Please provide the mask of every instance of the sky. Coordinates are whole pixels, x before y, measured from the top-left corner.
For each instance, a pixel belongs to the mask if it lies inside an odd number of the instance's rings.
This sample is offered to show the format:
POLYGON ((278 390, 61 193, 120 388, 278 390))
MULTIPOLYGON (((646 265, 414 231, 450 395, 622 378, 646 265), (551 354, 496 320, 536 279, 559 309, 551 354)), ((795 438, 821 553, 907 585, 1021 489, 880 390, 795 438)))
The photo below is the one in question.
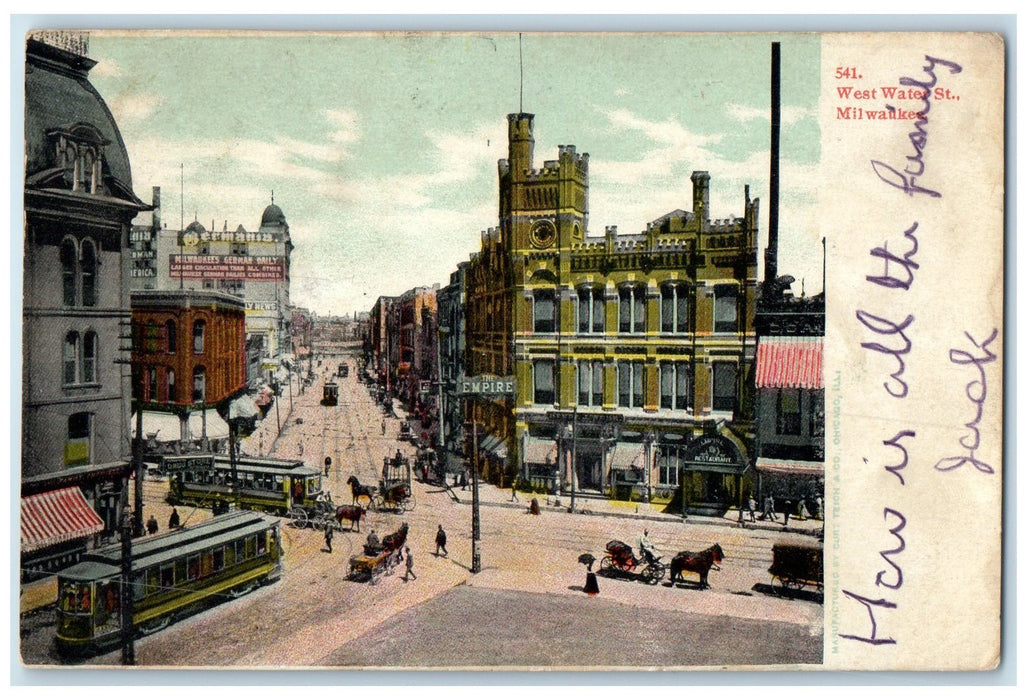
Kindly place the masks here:
POLYGON ((418 285, 446 284, 458 264, 480 248, 480 232, 498 224, 497 160, 507 157, 506 114, 521 111, 535 114, 535 166, 557 158, 557 145, 570 144, 590 154, 589 235, 601 236, 608 224, 633 234, 672 209, 692 210, 690 173, 700 169, 711 173, 711 219, 743 215, 745 184, 760 201, 760 266, 766 241, 769 182, 770 43, 782 41, 781 233, 778 271, 804 281, 807 295, 821 291, 821 235, 817 220, 816 168, 821 154, 817 110, 820 88, 819 38, 815 35, 524 34, 519 44, 517 33, 441 34, 178 33, 94 32, 90 35, 91 80, 115 116, 130 156, 134 192, 149 203, 153 185, 161 188, 163 221, 170 230, 197 219, 207 227, 256 230, 271 196, 286 215, 293 240, 291 302, 323 315, 368 311, 380 295, 396 295, 418 285))

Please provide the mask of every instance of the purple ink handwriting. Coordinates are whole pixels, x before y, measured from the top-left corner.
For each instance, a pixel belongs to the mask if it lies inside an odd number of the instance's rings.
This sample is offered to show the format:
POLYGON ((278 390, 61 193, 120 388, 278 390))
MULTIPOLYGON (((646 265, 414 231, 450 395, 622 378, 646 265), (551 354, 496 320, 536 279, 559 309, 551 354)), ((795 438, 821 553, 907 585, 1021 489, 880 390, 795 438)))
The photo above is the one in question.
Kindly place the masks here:
POLYGON ((959 444, 966 450, 965 454, 944 458, 935 464, 935 469, 946 472, 954 470, 968 464, 985 474, 994 474, 994 467, 976 457, 976 453, 981 443, 981 436, 979 426, 983 416, 984 406, 987 396, 987 384, 986 365, 995 361, 997 357, 988 346, 997 339, 998 330, 994 328, 984 342, 978 342, 968 331, 963 333, 977 351, 952 348, 949 352, 950 363, 961 366, 973 366, 977 376, 965 385, 965 395, 974 408, 973 418, 963 425, 969 430, 959 440, 959 444))
MULTIPOLYGON (((932 106, 932 90, 939 80, 935 72, 936 67, 948 68, 949 74, 959 74, 963 68, 956 63, 926 55, 923 70, 927 77, 921 80, 903 76, 899 81, 901 85, 921 89, 917 91, 923 106, 916 113, 918 118, 913 122, 913 131, 908 132, 908 139, 913 149, 913 154, 905 156, 906 166, 900 170, 880 160, 871 160, 872 167, 879 180, 902 191, 911 197, 918 193, 934 198, 942 197, 941 192, 920 185, 917 180, 925 175, 926 167, 924 153, 928 145, 928 115, 932 106)), ((895 110, 891 105, 885 105, 890 110, 895 110)))

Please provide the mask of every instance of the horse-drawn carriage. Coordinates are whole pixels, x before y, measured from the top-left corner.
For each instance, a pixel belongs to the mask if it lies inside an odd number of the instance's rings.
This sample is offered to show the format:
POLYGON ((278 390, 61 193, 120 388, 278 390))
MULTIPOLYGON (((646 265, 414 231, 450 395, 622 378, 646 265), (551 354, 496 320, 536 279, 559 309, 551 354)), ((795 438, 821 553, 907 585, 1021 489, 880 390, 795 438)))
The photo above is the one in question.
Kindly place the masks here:
POLYGON ((293 526, 299 528, 305 528, 309 523, 314 529, 323 530, 329 526, 334 527, 334 522, 340 525, 345 519, 351 523, 350 528, 360 532, 360 521, 366 512, 359 504, 335 506, 331 498, 328 497, 310 504, 298 504, 293 506, 287 514, 293 526))
POLYGON ((398 452, 394 458, 384 457, 382 476, 377 487, 361 483, 355 475, 349 477, 346 482, 351 488, 354 504, 376 511, 408 512, 417 506, 412 487, 412 472, 409 460, 398 452))
POLYGON ((409 441, 413 441, 413 435, 412 430, 410 425, 407 421, 403 421, 400 425, 398 436, 398 440, 409 441))
POLYGON ((404 522, 397 531, 385 537, 379 548, 366 547, 363 554, 351 557, 349 563, 349 578, 354 579, 368 580, 371 584, 377 584, 383 575, 391 575, 395 567, 402 562, 402 549, 406 541, 408 529, 408 524, 404 522))
POLYGON ((796 592, 808 586, 815 587, 817 591, 823 591, 823 551, 821 543, 776 543, 772 549, 773 559, 769 572, 772 576, 771 584, 774 591, 779 594, 796 592))
POLYGON ((631 547, 622 541, 612 540, 606 544, 606 553, 600 563, 599 572, 607 576, 634 574, 640 567, 641 571, 637 573, 638 578, 650 585, 655 585, 663 578, 666 572, 666 565, 661 562, 659 557, 636 556, 631 547))

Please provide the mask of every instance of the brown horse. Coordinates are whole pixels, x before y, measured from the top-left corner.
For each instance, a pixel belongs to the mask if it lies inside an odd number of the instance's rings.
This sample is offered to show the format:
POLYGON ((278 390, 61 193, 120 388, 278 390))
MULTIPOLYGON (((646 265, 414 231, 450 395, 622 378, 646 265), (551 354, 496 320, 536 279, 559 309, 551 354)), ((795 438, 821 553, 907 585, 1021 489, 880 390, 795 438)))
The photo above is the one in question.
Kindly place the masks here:
POLYGON ((351 486, 352 500, 353 504, 357 504, 360 497, 366 497, 369 501, 372 498, 374 489, 372 486, 368 486, 362 485, 355 475, 348 478, 346 483, 351 486))
POLYGON ((345 519, 351 522, 350 528, 351 532, 355 528, 357 532, 360 532, 360 521, 366 512, 365 509, 357 505, 344 505, 337 508, 335 514, 335 519, 339 522, 340 526, 345 519))
POLYGON ((724 554, 719 544, 714 545, 698 553, 683 551, 679 552, 672 560, 670 570, 670 585, 673 586, 678 579, 684 582, 682 572, 687 571, 699 574, 699 589, 706 589, 710 587, 708 583, 708 572, 724 559, 724 554))

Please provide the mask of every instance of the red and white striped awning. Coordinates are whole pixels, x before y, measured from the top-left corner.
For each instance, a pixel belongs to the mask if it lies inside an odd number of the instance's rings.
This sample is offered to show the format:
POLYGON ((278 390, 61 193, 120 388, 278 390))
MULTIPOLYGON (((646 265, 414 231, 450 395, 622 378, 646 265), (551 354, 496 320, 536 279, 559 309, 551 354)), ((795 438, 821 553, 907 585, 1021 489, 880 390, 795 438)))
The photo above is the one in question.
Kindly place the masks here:
POLYGON ((761 338, 757 344, 756 365, 756 387, 761 388, 790 388, 823 389, 823 338, 819 336, 779 337, 761 338))
POLYGON ((824 462, 818 462, 795 460, 783 460, 764 458, 757 458, 756 467, 758 472, 790 476, 807 476, 824 477, 824 462))
POLYGON ((102 532, 104 526, 102 520, 87 502, 80 488, 70 487, 21 498, 21 552, 30 552, 102 532))

